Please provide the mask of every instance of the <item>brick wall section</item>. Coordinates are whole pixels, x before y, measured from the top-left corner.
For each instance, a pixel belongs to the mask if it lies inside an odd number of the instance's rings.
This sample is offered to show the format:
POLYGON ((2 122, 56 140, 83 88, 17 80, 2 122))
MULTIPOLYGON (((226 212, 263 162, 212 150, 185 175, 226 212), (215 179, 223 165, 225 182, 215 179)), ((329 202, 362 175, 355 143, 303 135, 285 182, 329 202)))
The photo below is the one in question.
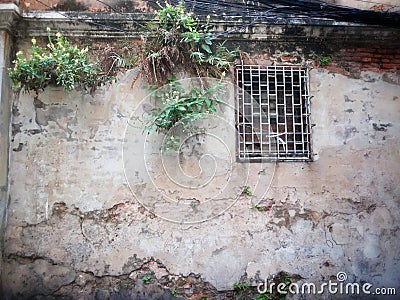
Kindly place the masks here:
POLYGON ((370 48, 354 48, 342 49, 334 56, 336 56, 334 60, 340 65, 347 69, 350 68, 359 68, 366 71, 385 72, 393 72, 400 73, 400 48, 384 48, 372 47, 370 48))

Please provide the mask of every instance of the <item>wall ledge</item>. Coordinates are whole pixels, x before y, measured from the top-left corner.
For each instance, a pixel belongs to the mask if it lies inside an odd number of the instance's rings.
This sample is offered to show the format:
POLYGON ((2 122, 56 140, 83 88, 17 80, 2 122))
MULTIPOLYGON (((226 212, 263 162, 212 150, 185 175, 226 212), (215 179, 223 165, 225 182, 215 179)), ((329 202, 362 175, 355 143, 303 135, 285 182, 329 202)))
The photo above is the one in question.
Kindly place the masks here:
POLYGON ((21 12, 18 6, 14 4, 10 3, 5 3, 7 4, 0 4, 0 30, 5 30, 9 32, 11 32, 16 23, 21 17, 21 12))
MULTIPOLYGON (((241 41, 245 40, 293 43, 355 43, 364 44, 373 42, 399 44, 393 37, 400 35, 400 29, 335 21, 327 19, 315 19, 292 17, 284 18, 266 17, 255 20, 249 18, 212 16, 211 21, 215 26, 215 32, 221 39, 225 39, 241 41)), ((146 13, 74 12, 38 11, 23 12, 23 17, 19 25, 17 35, 21 37, 40 36, 47 36, 46 28, 49 27, 53 30, 62 32, 65 36, 108 39, 124 37, 133 38, 140 38, 147 22, 151 20, 153 15, 146 13)))

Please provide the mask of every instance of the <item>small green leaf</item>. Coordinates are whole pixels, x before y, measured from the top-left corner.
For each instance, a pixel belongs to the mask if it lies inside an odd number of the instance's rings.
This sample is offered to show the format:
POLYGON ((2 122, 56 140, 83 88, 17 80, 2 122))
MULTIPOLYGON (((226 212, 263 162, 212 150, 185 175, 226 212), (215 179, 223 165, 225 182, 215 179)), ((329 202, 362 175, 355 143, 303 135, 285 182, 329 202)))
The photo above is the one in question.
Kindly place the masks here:
POLYGON ((145 283, 151 280, 153 278, 149 275, 146 275, 142 277, 141 276, 140 280, 145 283))
POLYGON ((212 45, 212 42, 210 37, 206 37, 204 40, 206 44, 211 45, 212 45))
POLYGON ((201 48, 207 52, 207 53, 211 54, 212 52, 210 46, 206 44, 201 44, 201 48))

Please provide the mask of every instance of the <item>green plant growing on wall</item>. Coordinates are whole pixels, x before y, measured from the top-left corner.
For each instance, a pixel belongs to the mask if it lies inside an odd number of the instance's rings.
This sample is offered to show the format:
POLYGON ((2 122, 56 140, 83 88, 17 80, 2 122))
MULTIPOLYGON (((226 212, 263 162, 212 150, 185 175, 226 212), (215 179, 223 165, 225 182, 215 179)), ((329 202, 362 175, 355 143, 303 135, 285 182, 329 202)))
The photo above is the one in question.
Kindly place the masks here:
POLYGON ((332 62, 332 58, 329 56, 321 56, 319 59, 320 66, 323 67, 329 63, 332 62))
POLYGON ((68 40, 58 32, 54 41, 52 40, 50 28, 47 28, 48 36, 48 43, 46 48, 41 47, 36 45, 36 38, 32 39, 31 53, 29 57, 25 57, 21 50, 18 52, 14 61, 14 67, 8 71, 14 88, 22 88, 25 92, 29 92, 33 91, 37 94, 47 86, 53 84, 61 86, 67 91, 72 90, 77 84, 85 88, 92 88, 96 83, 97 73, 94 65, 89 63, 87 56, 88 48, 80 49, 76 46, 72 46, 68 40))
POLYGON ((248 282, 234 282, 233 285, 233 289, 234 299, 250 299, 249 297, 250 287, 248 282))
POLYGON ((216 111, 216 107, 220 100, 217 96, 218 89, 221 87, 221 81, 211 87, 202 89, 202 88, 195 87, 186 92, 182 85, 182 84, 173 77, 172 77, 168 86, 168 90, 166 92, 163 88, 161 92, 155 92, 154 96, 157 102, 161 102, 164 106, 161 108, 155 108, 152 112, 153 117, 147 123, 146 128, 149 133, 154 129, 158 132, 166 132, 178 124, 186 125, 184 124, 188 122, 193 122, 206 114, 211 113, 216 111))
POLYGON ((272 299, 270 295, 258 295, 253 299, 256 300, 270 300, 272 299))
POLYGON ((249 287, 249 283, 247 282, 234 282, 233 285, 234 291, 246 291, 249 287))
POLYGON ((159 133, 168 134, 161 149, 168 150, 178 150, 180 145, 180 137, 170 131, 174 126, 182 125, 185 131, 190 130, 190 124, 208 114, 216 112, 218 104, 221 102, 217 95, 222 85, 222 82, 209 86, 202 81, 201 77, 210 77, 223 78, 230 67, 232 61, 237 57, 239 50, 228 50, 224 43, 215 44, 210 31, 212 27, 209 21, 209 15, 203 23, 192 13, 185 10, 184 3, 180 2, 174 6, 166 2, 155 14, 154 20, 148 24, 149 32, 143 39, 143 47, 139 62, 142 74, 149 84, 156 87, 169 83, 167 93, 162 89, 162 93, 155 93, 156 107, 152 112, 150 118, 145 121, 145 130, 148 134, 154 130, 159 133), (176 79, 175 74, 182 71, 190 75, 194 74, 200 78, 201 85, 186 91, 176 79))
POLYGON ((140 280, 144 283, 150 282, 149 281, 153 278, 149 275, 145 275, 141 277, 140 280))
POLYGON ((185 67, 185 71, 191 71, 200 77, 210 76, 213 77, 222 77, 224 73, 229 67, 231 62, 238 54, 238 49, 233 50, 229 50, 225 47, 224 43, 215 45, 212 34, 210 32, 212 26, 209 22, 209 15, 205 22, 201 22, 192 12, 186 12, 183 2, 179 2, 176 6, 170 5, 167 1, 155 14, 154 20, 148 24, 148 33, 143 39, 143 49, 139 63, 141 67, 142 73, 149 83, 159 86, 166 82, 168 77, 179 71, 179 67, 185 67))
POLYGON ((260 205, 255 205, 254 208, 256 208, 258 211, 263 212, 265 209, 265 207, 260 205))
POLYGON ((252 194, 252 192, 249 186, 244 186, 242 190, 242 194, 249 196, 253 195, 252 194))
POLYGON ((149 134, 154 130, 158 133, 167 134, 166 138, 161 150, 171 150, 178 151, 180 144, 180 138, 174 134, 173 128, 177 126, 185 132, 193 132, 191 131, 202 132, 198 128, 193 126, 195 121, 205 117, 208 114, 216 112, 217 106, 221 101, 218 96, 219 90, 223 87, 223 82, 219 81, 207 88, 193 87, 187 92, 182 85, 175 77, 171 77, 167 86, 152 93, 156 103, 162 103, 162 107, 156 107, 151 111, 149 119, 145 122, 145 129, 149 134))

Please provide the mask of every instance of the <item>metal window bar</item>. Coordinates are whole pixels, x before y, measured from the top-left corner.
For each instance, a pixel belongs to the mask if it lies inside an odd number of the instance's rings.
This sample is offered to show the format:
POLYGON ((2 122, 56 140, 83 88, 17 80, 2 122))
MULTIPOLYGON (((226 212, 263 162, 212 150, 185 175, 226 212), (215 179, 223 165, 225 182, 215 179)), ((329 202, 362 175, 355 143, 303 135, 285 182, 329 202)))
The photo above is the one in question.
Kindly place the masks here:
POLYGON ((238 151, 239 160, 258 160, 262 159, 275 160, 311 160, 311 137, 309 85, 308 69, 300 66, 276 66, 240 65, 235 67, 238 87, 236 96, 238 109, 236 119, 238 131, 237 141, 238 151))

